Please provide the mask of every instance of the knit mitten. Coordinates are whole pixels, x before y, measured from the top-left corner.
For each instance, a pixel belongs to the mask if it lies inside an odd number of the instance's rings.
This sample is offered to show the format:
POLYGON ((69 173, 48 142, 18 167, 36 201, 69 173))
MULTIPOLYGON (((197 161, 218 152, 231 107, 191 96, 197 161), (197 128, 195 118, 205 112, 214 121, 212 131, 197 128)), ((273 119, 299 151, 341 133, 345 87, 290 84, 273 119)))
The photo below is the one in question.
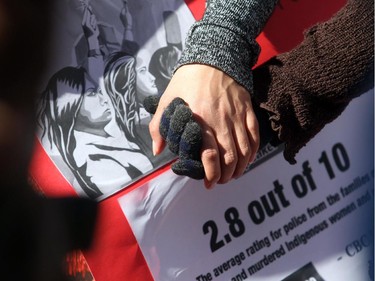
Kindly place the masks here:
MULTIPOLYGON (((200 154, 202 143, 202 138, 201 129, 198 123, 194 121, 192 111, 181 98, 175 98, 163 112, 159 129, 161 135, 166 142, 169 150, 178 156, 178 160, 172 164, 172 171, 177 174, 187 176, 194 179, 203 179, 205 175, 203 165, 201 161, 200 154)), ((161 96, 149 96, 144 101, 144 107, 149 113, 154 114, 156 110, 160 97, 161 96)))

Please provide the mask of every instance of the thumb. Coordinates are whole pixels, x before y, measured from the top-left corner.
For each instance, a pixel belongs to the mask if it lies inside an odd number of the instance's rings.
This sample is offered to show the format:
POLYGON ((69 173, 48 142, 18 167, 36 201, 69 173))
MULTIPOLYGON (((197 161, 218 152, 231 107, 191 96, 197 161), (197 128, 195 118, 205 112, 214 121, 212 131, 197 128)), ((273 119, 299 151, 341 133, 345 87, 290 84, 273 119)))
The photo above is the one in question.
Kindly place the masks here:
POLYGON ((156 115, 155 115, 149 124, 149 130, 152 140, 152 151, 154 156, 158 155, 159 154, 164 150, 166 143, 159 131, 159 129, 160 119, 157 120, 156 115))
POLYGON ((155 114, 152 118, 149 124, 149 130, 152 140, 152 151, 154 156, 155 156, 161 153, 165 147, 166 143, 162 136, 161 136, 159 128, 160 124, 161 114, 156 110, 155 114))
POLYGON ((160 118, 160 114, 156 113, 160 99, 161 95, 152 95, 147 97, 146 97, 143 102, 144 107, 147 112, 154 115, 150 123, 149 124, 149 130, 152 140, 152 148, 153 154, 154 156, 160 154, 163 150, 165 146, 165 142, 159 131, 160 118))

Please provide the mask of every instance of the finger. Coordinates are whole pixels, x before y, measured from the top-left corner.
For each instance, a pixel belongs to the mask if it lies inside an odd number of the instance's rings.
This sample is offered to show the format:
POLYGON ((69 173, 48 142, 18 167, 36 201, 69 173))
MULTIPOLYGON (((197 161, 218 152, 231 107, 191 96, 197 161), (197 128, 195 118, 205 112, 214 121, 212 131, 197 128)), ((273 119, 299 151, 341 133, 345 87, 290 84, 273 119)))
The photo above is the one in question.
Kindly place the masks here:
POLYGON ((88 11, 86 7, 83 12, 82 25, 85 25, 87 21, 88 17, 88 11))
POLYGON ((150 135, 152 139, 152 148, 153 154, 154 156, 160 154, 163 150, 165 146, 165 142, 163 138, 160 134, 159 128, 160 126, 160 119, 155 115, 154 115, 149 124, 149 129, 150 135))
MULTIPOLYGON (((192 112, 189 107, 184 104, 180 104, 176 106, 172 116, 170 118, 169 128, 167 133, 167 137, 166 139, 168 147, 170 151, 177 155, 179 154, 179 149, 181 137, 183 133, 188 122, 192 121, 193 116, 192 112)), ((162 123, 163 125, 163 120, 162 123)))
POLYGON ((94 14, 91 14, 90 18, 91 22, 91 25, 93 28, 95 30, 97 26, 97 23, 96 18, 94 14))
POLYGON ((188 159, 179 159, 174 163, 173 163, 171 167, 172 171, 178 175, 188 176, 189 177, 198 180, 204 179, 205 175, 204 168, 202 162, 198 160, 188 159))
POLYGON ((181 137, 179 144, 179 159, 172 165, 172 169, 176 174, 181 175, 187 176, 191 178, 199 180, 204 179, 205 175, 203 164, 200 158, 200 153, 202 146, 202 138, 201 129, 198 123, 191 119, 186 125, 181 137))
POLYGON ((160 101, 154 116, 149 124, 149 130, 152 140, 152 144, 153 154, 156 155, 160 154, 163 150, 165 146, 166 142, 165 141, 167 137, 170 123, 170 119, 174 112, 175 108, 178 104, 184 104, 183 100, 179 98, 176 98, 164 109, 160 102, 160 101))
POLYGON ((175 98, 165 109, 161 117, 159 129, 161 136, 165 139, 167 139, 171 119, 174 113, 177 106, 179 105, 183 105, 186 103, 180 98, 175 98))
POLYGON ((152 151, 154 156, 159 155, 164 149, 166 145, 166 143, 162 136, 160 135, 159 131, 159 127, 156 123, 156 120, 153 126, 152 120, 149 124, 149 130, 152 140, 152 151))
POLYGON ((253 110, 252 109, 247 111, 246 120, 246 126, 250 143, 251 152, 250 155, 249 159, 249 163, 252 163, 255 159, 260 145, 259 126, 256 116, 253 110))
POLYGON ((202 126, 202 148, 201 157, 204 168, 205 176, 205 185, 207 188, 211 188, 219 181, 221 174, 219 151, 217 144, 216 139, 212 131, 208 127, 202 126))
POLYGON ((258 122, 259 132, 259 140, 260 144, 259 145, 259 149, 263 148, 265 146, 274 138, 275 134, 271 126, 270 120, 269 119, 269 115, 267 111, 261 108, 257 104, 253 102, 252 104, 253 106, 254 112, 258 122))
POLYGON ((194 179, 200 180, 205 178, 205 173, 204 169, 203 164, 200 157, 200 153, 202 146, 202 136, 201 129, 198 123, 194 121, 190 121, 186 126, 184 131, 181 137, 179 149, 179 160, 172 165, 172 169, 176 174, 183 175, 187 176, 194 179))
POLYGON ((221 175, 220 179, 218 183, 222 184, 226 183, 232 179, 235 169, 237 165, 238 157, 236 149, 236 145, 233 138, 234 131, 226 132, 228 133, 223 133, 216 137, 219 144, 220 160, 221 175))
POLYGON ((179 149, 179 155, 180 159, 189 159, 201 161, 201 157, 200 154, 202 147, 202 134, 201 129, 198 123, 193 120, 192 120, 186 124, 185 128, 180 140, 179 149))
MULTIPOLYGON (((238 157, 237 164, 235 170, 233 174, 233 178, 237 178, 243 175, 244 172, 250 160, 252 150, 251 143, 246 127, 242 126, 240 127, 235 129, 234 136, 234 140, 236 144, 238 157)), ((246 125, 245 120, 242 124, 246 125)))

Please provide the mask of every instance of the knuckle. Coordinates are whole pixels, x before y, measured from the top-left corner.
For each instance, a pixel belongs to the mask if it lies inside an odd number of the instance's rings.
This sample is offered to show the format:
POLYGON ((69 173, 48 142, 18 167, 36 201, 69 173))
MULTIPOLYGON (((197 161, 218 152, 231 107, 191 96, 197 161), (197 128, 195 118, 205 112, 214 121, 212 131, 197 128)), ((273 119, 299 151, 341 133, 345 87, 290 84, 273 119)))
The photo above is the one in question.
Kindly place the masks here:
POLYGON ((254 122, 250 122, 252 123, 248 125, 249 131, 252 132, 258 132, 259 130, 259 125, 257 121, 255 119, 254 122))
POLYGON ((235 152, 231 150, 226 152, 225 152, 223 156, 223 162, 225 166, 232 166, 236 164, 238 160, 237 152, 236 154, 235 152))
POLYGON ((214 162, 218 160, 219 155, 217 150, 215 149, 206 149, 202 151, 202 160, 209 163, 210 162, 214 162))
POLYGON ((250 130, 251 129, 257 130, 259 126, 259 124, 256 116, 255 113, 252 114, 246 116, 250 119, 248 119, 247 126, 248 126, 250 130))
POLYGON ((239 151, 241 154, 241 156, 246 158, 250 156, 251 154, 252 149, 251 148, 248 142, 244 143, 240 143, 239 146, 239 151))

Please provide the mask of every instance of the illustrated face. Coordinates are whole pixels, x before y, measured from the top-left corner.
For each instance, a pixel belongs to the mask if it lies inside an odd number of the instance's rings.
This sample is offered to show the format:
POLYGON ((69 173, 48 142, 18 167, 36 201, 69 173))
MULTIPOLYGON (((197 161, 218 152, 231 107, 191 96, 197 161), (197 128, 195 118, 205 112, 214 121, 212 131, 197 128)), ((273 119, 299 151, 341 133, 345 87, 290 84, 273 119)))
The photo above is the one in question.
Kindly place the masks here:
POLYGON ((146 66, 142 66, 136 69, 136 78, 137 94, 139 94, 145 97, 152 95, 156 95, 158 93, 157 90, 155 82, 155 77, 149 72, 147 67, 146 66))
POLYGON ((86 123, 88 127, 97 127, 95 128, 103 127, 109 123, 112 119, 111 112, 108 99, 100 90, 96 91, 93 89, 89 89, 85 92, 81 107, 79 111, 78 118, 79 118, 86 123))
POLYGON ((150 73, 146 64, 147 59, 147 55, 145 51, 141 52, 137 54, 136 63, 136 79, 137 95, 141 102, 142 102, 145 97, 158 94, 158 91, 155 82, 155 77, 150 73))

